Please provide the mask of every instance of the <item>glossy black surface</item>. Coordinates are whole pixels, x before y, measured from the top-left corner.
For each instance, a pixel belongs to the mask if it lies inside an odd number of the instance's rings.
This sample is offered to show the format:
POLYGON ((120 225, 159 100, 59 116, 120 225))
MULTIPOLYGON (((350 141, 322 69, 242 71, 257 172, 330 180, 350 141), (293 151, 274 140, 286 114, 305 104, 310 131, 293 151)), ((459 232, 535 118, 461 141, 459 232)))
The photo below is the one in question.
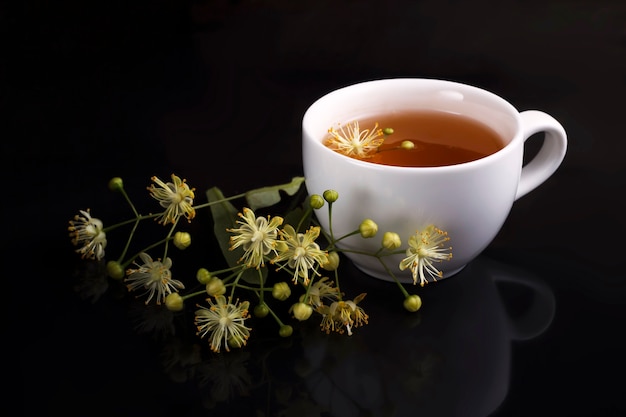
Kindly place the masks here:
MULTIPOLYGON (((622 1, 343 1, 240 1, 204 2, 25 2, 4 15, 10 45, 3 63, 3 224, 9 232, 3 241, 6 364, 11 405, 17 415, 116 416, 617 416, 626 413, 624 396, 626 293, 623 192, 626 188, 623 98, 626 94, 626 8, 622 1), (272 324, 263 324, 245 349, 218 356, 192 350, 204 343, 179 331, 172 336, 170 317, 137 316, 134 303, 119 297, 125 290, 112 281, 87 281, 67 234, 67 222, 80 209, 91 207, 103 220, 128 210, 106 187, 109 177, 122 176, 128 189, 141 192, 154 174, 166 179, 172 171, 187 179, 199 192, 218 185, 227 195, 286 181, 301 173, 300 122, 307 105, 328 91, 357 81, 398 76, 443 78, 480 86, 501 95, 521 110, 540 109, 562 122, 569 136, 569 150, 561 167, 545 184, 516 202, 501 232, 481 256, 458 275, 419 290, 425 305, 416 316, 404 313, 394 285, 367 277, 344 263, 345 288, 369 292, 364 304, 371 321, 349 338, 323 335, 313 323, 289 339, 277 339, 272 324)), ((211 253, 210 221, 198 217, 193 254, 211 253)))

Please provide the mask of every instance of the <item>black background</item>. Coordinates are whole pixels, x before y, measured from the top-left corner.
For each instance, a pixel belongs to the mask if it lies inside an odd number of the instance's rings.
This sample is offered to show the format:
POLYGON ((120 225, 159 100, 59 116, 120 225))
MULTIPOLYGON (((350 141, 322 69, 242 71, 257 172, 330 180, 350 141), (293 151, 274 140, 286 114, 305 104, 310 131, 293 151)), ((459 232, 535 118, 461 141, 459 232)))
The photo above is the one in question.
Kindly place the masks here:
MULTIPOLYGON (((109 177, 123 176, 127 189, 142 191, 153 174, 166 179, 174 171, 200 192, 217 185, 228 195, 301 176, 300 120, 308 105, 325 93, 351 83, 387 77, 430 77, 469 83, 500 94, 520 110, 540 109, 554 116, 568 131, 569 149, 561 168, 539 188, 515 203, 506 224, 482 257, 531 274, 551 288, 557 304, 551 327, 535 340, 511 343, 510 375, 506 399, 489 411, 495 416, 615 416, 624 414, 624 327, 626 294, 624 264, 625 151, 623 98, 626 94, 626 7, 622 1, 374 1, 162 1, 114 2, 25 1, 2 10, 5 48, 1 64, 4 118, 2 139, 4 255, 4 288, 8 381, 18 392, 5 401, 28 415, 237 415, 239 407, 279 415, 255 393, 215 406, 202 405, 202 390, 169 380, 162 370, 154 343, 138 336, 119 305, 108 298, 92 305, 72 292, 76 257, 67 235, 67 222, 80 208, 100 209, 113 218, 127 209, 106 189, 109 177)), ((427 303, 440 301, 450 314, 469 315, 445 296, 453 280, 424 291, 423 320, 428 319, 427 303)), ((299 355, 292 347, 273 368, 277 384, 298 380, 292 374, 299 355)), ((380 295, 369 303, 396 306, 383 297, 387 290, 347 267, 352 276, 380 295)), ((398 339, 382 332, 376 338, 382 353, 387 342, 398 339)), ((449 413, 443 410, 432 415, 475 415, 469 410, 449 413)), ((387 415, 429 415, 416 405, 414 411, 387 415)), ((200 237, 195 246, 210 248, 209 239, 200 237)), ((209 227, 199 219, 197 228, 209 227)))

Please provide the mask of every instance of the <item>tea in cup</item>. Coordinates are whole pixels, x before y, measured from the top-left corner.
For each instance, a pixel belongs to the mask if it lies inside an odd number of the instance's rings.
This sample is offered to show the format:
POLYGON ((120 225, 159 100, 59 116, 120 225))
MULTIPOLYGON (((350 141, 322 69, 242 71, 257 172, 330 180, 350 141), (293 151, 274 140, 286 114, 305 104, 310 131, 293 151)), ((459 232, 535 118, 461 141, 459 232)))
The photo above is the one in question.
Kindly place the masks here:
MULTIPOLYGON (((506 220, 514 202, 546 181, 562 163, 567 149, 567 135, 562 125, 547 113, 536 110, 519 111, 503 98, 489 91, 469 85, 445 80, 413 78, 395 78, 363 82, 337 89, 316 100, 305 112, 302 123, 303 169, 308 194, 322 194, 327 190, 336 190, 339 197, 332 207, 332 227, 334 236, 342 236, 356 230, 363 219, 371 219, 377 224, 381 237, 384 232, 396 232, 405 248, 410 237, 431 228, 445 232, 452 256, 437 263, 436 268, 440 273, 435 279, 452 276, 461 270, 490 244, 506 220), (537 132, 545 134, 542 146, 533 158, 524 165, 524 143, 537 132)), ((366 239, 355 234, 336 243, 361 271, 376 278, 391 280, 389 273, 377 258, 366 253, 376 253, 381 246, 380 238, 366 239)), ((385 258, 385 263, 402 282, 414 281, 411 268, 399 267, 407 255, 398 253, 385 258)), ((328 231, 331 225, 328 210, 317 210, 316 215, 323 229, 328 231)))

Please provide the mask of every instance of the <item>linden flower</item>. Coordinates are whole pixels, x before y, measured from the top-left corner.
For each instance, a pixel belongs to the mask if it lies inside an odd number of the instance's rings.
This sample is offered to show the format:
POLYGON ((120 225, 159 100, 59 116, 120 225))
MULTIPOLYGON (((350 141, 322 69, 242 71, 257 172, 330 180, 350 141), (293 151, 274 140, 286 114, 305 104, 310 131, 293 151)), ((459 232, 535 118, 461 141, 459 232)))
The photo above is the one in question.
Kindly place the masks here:
POLYGON ((340 333, 344 333, 344 327, 350 337, 353 329, 368 323, 369 316, 365 312, 358 304, 366 295, 364 292, 352 300, 344 301, 342 300, 333 302, 330 306, 323 305, 316 310, 324 316, 320 325, 322 329, 328 334, 332 331, 340 333))
POLYGON ((249 305, 249 301, 230 303, 224 296, 220 295, 215 297, 215 302, 210 298, 206 299, 211 304, 209 308, 199 305, 199 309, 195 311, 195 323, 198 330, 196 334, 200 336, 201 338, 207 336, 210 343, 210 347, 213 352, 219 353, 223 345, 226 351, 230 351, 229 340, 236 340, 240 346, 245 345, 249 337, 251 328, 245 326, 245 320, 250 317, 248 310, 249 305))
POLYGON ((70 225, 68 228, 69 235, 72 239, 72 244, 76 246, 81 245, 83 246, 75 251, 80 254, 83 259, 94 259, 101 260, 104 256, 105 252, 104 250, 107 244, 106 234, 103 230, 103 224, 101 220, 91 217, 90 210, 86 210, 80 210, 80 215, 75 215, 74 219, 69 221, 70 225))
POLYGON ((142 266, 134 262, 139 267, 136 269, 127 269, 128 276, 125 280, 129 291, 134 291, 142 287, 146 290, 143 294, 148 294, 148 298, 145 303, 147 305, 154 296, 156 299, 156 304, 160 304, 164 301, 166 297, 174 291, 185 288, 182 282, 172 279, 170 268, 171 268, 172 262, 170 258, 166 258, 163 263, 159 260, 155 261, 146 253, 141 252, 139 256, 143 262, 142 266))
POLYGON ((190 222, 195 216, 195 210, 193 207, 193 200, 195 197, 194 190, 186 184, 186 180, 181 180, 177 175, 171 174, 172 182, 165 183, 155 176, 150 179, 160 187, 156 187, 153 183, 147 189, 165 210, 157 219, 160 224, 175 223, 183 214, 190 222))
POLYGON ((227 229, 227 231, 238 234, 230 238, 230 250, 234 250, 238 247, 243 246, 244 253, 240 260, 245 262, 246 266, 258 268, 264 265, 265 256, 275 249, 278 232, 277 231, 278 227, 283 224, 283 218, 276 216, 272 218, 259 217, 257 218, 252 210, 244 207, 243 212, 238 214, 241 219, 236 223, 242 226, 235 229, 227 229))
POLYGON ((449 240, 447 233, 437 228, 433 225, 430 225, 422 231, 411 236, 408 241, 409 247, 406 252, 407 257, 400 262, 399 267, 402 271, 408 268, 412 271, 413 281, 416 285, 418 274, 420 279, 420 285, 423 286, 428 282, 426 274, 430 275, 435 281, 437 277, 442 278, 442 272, 435 268, 434 263, 451 259, 452 253, 445 253, 452 247, 444 247, 444 243, 449 240))
POLYGON ((339 132, 333 127, 329 128, 328 132, 331 136, 326 143, 328 147, 347 156, 362 158, 370 157, 377 151, 379 147, 384 141, 383 131, 379 128, 377 122, 371 131, 368 129, 360 130, 358 121, 356 121, 346 127, 340 127, 339 132))
POLYGON ((324 300, 331 302, 333 302, 337 300, 339 296, 339 290, 332 285, 332 281, 329 281, 329 277, 322 277, 314 282, 308 292, 308 303, 312 305, 314 308, 318 308, 324 304, 324 300))
MULTIPOLYGON (((287 263, 282 265, 278 270, 282 269, 286 265, 294 269, 293 282, 297 283, 300 276, 303 280, 303 284, 308 286, 309 280, 309 275, 308 270, 314 268, 316 261, 320 266, 328 262, 327 253, 320 249, 319 245, 315 242, 320 233, 320 227, 312 226, 304 233, 297 233, 291 225, 287 225, 279 231, 281 239, 280 244, 277 245, 279 253, 272 261, 272 263, 287 261, 287 263)), ((313 270, 314 274, 320 275, 317 271, 313 270)))

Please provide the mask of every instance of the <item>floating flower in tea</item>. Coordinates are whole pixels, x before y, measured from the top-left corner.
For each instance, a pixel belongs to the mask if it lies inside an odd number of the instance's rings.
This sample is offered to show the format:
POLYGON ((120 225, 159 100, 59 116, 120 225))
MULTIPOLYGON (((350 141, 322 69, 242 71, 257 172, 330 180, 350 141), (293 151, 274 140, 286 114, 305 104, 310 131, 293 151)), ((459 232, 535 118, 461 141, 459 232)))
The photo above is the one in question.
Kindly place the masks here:
POLYGON ((330 135, 325 145, 334 150, 347 156, 362 158, 366 158, 373 155, 384 141, 384 135, 383 130, 379 128, 377 122, 372 130, 368 129, 360 130, 359 122, 355 121, 347 126, 340 126, 338 130, 333 127, 329 128, 328 132, 330 135))

